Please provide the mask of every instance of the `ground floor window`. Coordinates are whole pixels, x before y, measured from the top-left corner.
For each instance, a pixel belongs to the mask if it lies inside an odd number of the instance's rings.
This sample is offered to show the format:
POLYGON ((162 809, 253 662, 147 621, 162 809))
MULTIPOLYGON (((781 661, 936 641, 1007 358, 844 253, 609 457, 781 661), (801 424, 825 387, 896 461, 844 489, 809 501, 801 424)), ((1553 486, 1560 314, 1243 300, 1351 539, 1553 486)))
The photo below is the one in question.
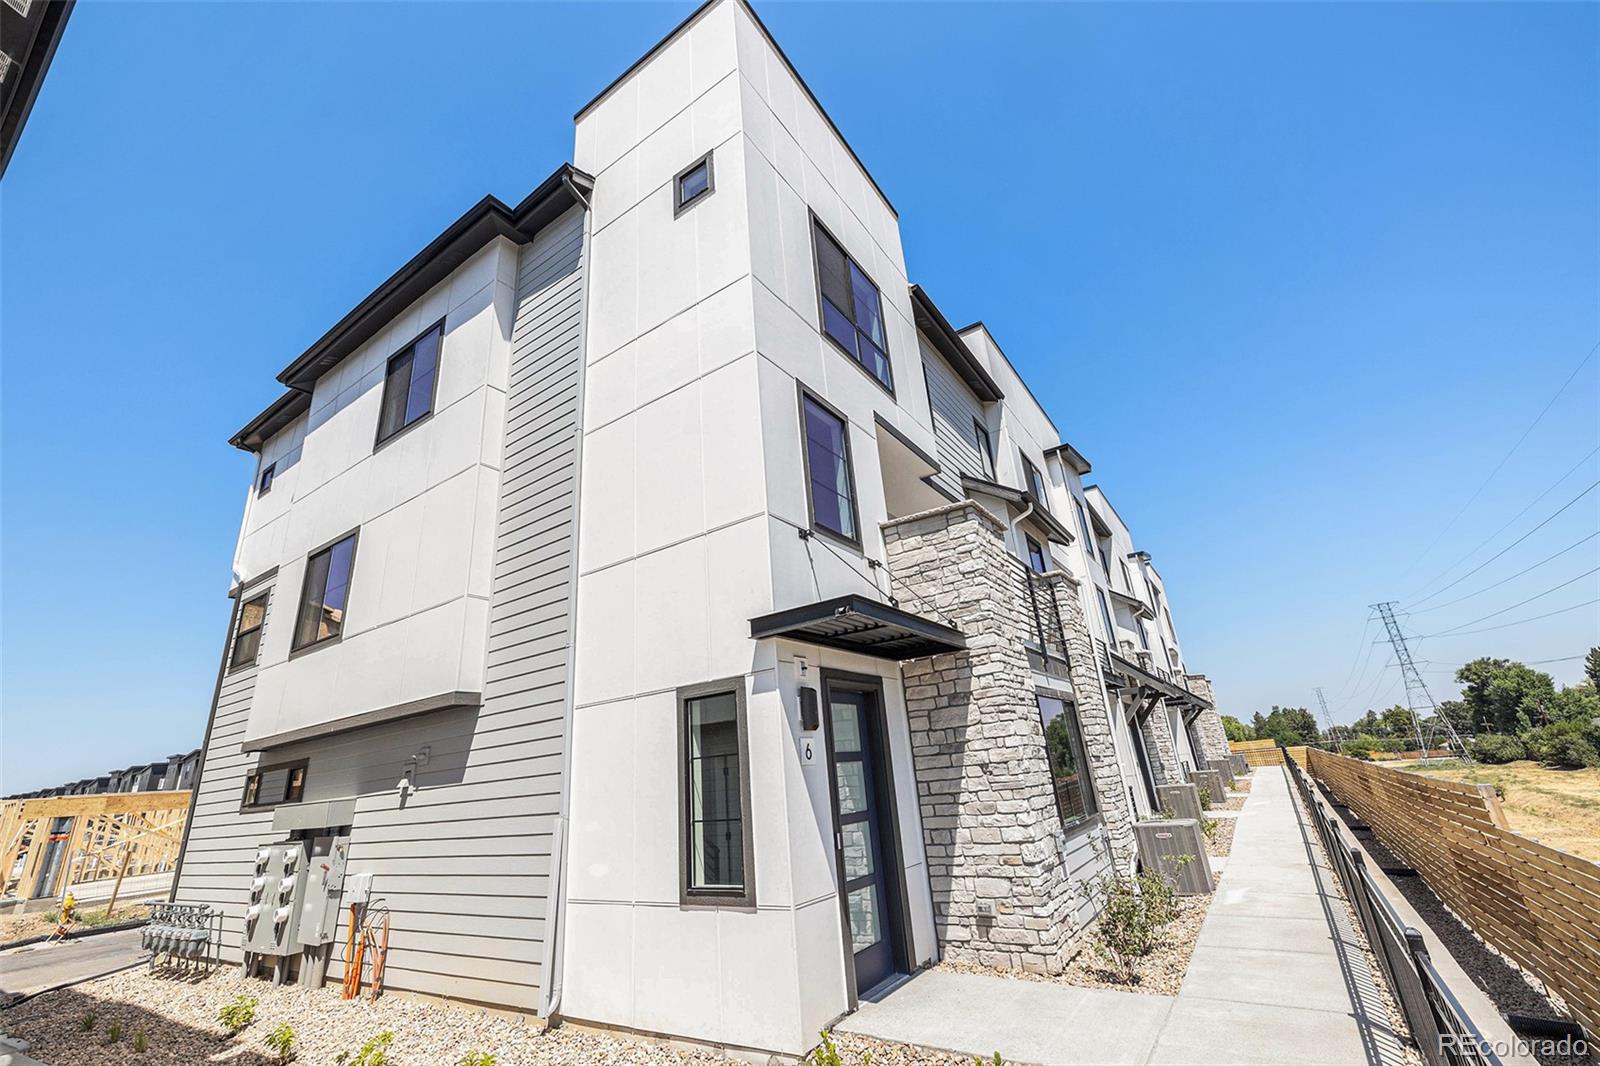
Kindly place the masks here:
POLYGON ((754 903, 748 748, 743 679, 733 680, 679 690, 680 744, 680 806, 682 834, 682 903, 754 903))
POLYGON ((1056 696, 1038 695, 1038 703, 1043 723, 1046 753, 1060 816, 1064 826, 1070 826, 1095 814, 1097 806, 1075 710, 1056 696))
POLYGON ((261 767, 247 775, 241 806, 241 810, 268 809, 284 803, 297 803, 303 800, 307 764, 306 759, 291 763, 261 767))

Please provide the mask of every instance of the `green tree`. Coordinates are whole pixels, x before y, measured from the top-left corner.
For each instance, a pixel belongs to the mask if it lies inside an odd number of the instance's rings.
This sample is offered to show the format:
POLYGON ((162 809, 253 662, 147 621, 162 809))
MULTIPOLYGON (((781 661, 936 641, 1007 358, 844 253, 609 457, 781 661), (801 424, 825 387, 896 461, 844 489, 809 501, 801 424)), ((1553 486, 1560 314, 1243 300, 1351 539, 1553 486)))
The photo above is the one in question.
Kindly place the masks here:
POLYGON ((1222 715, 1221 718, 1227 739, 1231 741, 1244 741, 1256 739, 1253 730, 1238 719, 1230 715, 1222 715))
POLYGON ((1600 690, 1600 647, 1592 647, 1587 654, 1585 662, 1585 675, 1590 685, 1597 690, 1600 690))
POLYGON ((1414 740, 1416 731, 1413 723, 1411 711, 1406 707, 1397 704, 1383 712, 1380 719, 1382 731, 1377 735, 1394 738, 1414 740))
POLYGON ((1553 680, 1549 675, 1514 661, 1484 657, 1465 664, 1457 671, 1456 680, 1463 686, 1462 699, 1469 711, 1474 731, 1507 734, 1519 734, 1548 721, 1552 704, 1556 695, 1553 680))
POLYGON ((1548 720, 1554 723, 1574 721, 1589 722, 1600 717, 1600 695, 1593 686, 1585 682, 1578 685, 1563 688, 1553 696, 1548 707, 1548 720))
POLYGON ((1319 731, 1314 717, 1305 707, 1293 708, 1276 706, 1264 717, 1257 713, 1255 731, 1257 738, 1271 738, 1283 746, 1315 743, 1318 739, 1319 731))

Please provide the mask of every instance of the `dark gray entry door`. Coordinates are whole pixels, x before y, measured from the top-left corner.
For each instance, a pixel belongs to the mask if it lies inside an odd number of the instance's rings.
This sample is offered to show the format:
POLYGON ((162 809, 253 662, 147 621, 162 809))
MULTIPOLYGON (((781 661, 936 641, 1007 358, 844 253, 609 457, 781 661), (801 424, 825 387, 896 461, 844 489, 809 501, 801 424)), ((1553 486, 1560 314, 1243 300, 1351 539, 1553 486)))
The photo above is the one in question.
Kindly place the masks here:
POLYGON ((841 861, 840 879, 858 994, 868 991, 898 971, 899 931, 891 882, 893 847, 886 845, 887 816, 881 789, 889 783, 882 778, 881 739, 878 735, 875 693, 832 688, 829 695, 836 809, 841 861))

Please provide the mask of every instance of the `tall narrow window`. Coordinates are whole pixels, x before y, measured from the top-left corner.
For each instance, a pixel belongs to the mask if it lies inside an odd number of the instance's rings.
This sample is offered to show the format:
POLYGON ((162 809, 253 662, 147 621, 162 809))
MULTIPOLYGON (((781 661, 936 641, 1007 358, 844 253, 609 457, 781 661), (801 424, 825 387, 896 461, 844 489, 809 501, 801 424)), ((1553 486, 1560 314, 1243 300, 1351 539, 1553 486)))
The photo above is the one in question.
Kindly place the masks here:
POLYGON ((805 438, 805 463, 813 527, 824 530, 854 543, 859 543, 859 531, 846 421, 808 393, 802 392, 801 401, 805 438))
POLYGON ((267 494, 271 489, 275 476, 275 463, 265 465, 261 471, 258 483, 258 496, 267 494))
POLYGON ((1085 509, 1081 501, 1074 495, 1073 500, 1085 546, 1090 548, 1091 555, 1095 541, 1085 509))
POLYGON ((1043 548, 1037 540, 1030 535, 1024 533, 1030 566, 1035 573, 1045 573, 1048 567, 1043 548))
POLYGON ((1046 753, 1062 825, 1069 827, 1093 815, 1097 806, 1075 712, 1062 699, 1039 694, 1037 700, 1042 719, 1046 753))
POLYGON ((974 419, 974 427, 975 443, 979 453, 985 476, 991 480, 995 478, 995 456, 991 437, 986 427, 979 421, 974 419))
POLYGON ((1119 559, 1119 567, 1127 591, 1130 595, 1134 595, 1134 588, 1130 572, 1125 561, 1119 559))
POLYGON ((1117 640, 1116 631, 1104 589, 1097 588, 1096 591, 1105 628, 1106 639, 1114 648, 1117 640))
POLYGON ((887 344, 879 289, 857 264, 819 223, 814 222, 813 229, 820 290, 821 319, 824 332, 887 389, 893 391, 892 371, 887 354, 887 344))
POLYGON ((229 669, 234 670, 256 663, 269 593, 263 593, 245 602, 241 607, 229 669))
POLYGON ((1135 616, 1135 622, 1136 626, 1141 648, 1148 651, 1150 646, 1149 643, 1147 629, 1142 618, 1135 616))
POLYGON ((381 444, 432 412, 443 326, 441 321, 389 359, 385 378, 377 440, 381 444))
POLYGON ((1028 489, 1035 498, 1041 508, 1048 511, 1050 507, 1044 479, 1041 473, 1027 457, 1023 455, 1022 460, 1024 467, 1028 489))
POLYGON ((338 541, 314 553, 309 557, 299 606, 293 651, 339 638, 342 634, 357 539, 357 533, 351 533, 338 541))
POLYGON ((683 836, 681 866, 682 902, 729 902, 754 905, 754 887, 750 809, 748 745, 743 680, 733 680, 679 690, 680 720, 680 805, 683 836))

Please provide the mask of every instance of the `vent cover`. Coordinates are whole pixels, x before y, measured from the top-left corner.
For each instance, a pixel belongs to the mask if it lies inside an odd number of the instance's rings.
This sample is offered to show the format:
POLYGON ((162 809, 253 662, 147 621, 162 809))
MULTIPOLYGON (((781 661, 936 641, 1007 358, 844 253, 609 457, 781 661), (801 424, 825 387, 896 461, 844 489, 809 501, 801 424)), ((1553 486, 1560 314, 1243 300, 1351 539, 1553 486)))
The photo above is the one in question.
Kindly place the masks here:
POLYGON ((1199 895, 1213 892, 1214 883, 1199 822, 1193 819, 1137 821, 1134 827, 1141 868, 1160 873, 1172 883, 1179 895, 1199 895))
POLYGON ((1162 816, 1171 818, 1200 820, 1201 810, 1198 786, 1192 783, 1157 786, 1156 790, 1158 803, 1162 816))

